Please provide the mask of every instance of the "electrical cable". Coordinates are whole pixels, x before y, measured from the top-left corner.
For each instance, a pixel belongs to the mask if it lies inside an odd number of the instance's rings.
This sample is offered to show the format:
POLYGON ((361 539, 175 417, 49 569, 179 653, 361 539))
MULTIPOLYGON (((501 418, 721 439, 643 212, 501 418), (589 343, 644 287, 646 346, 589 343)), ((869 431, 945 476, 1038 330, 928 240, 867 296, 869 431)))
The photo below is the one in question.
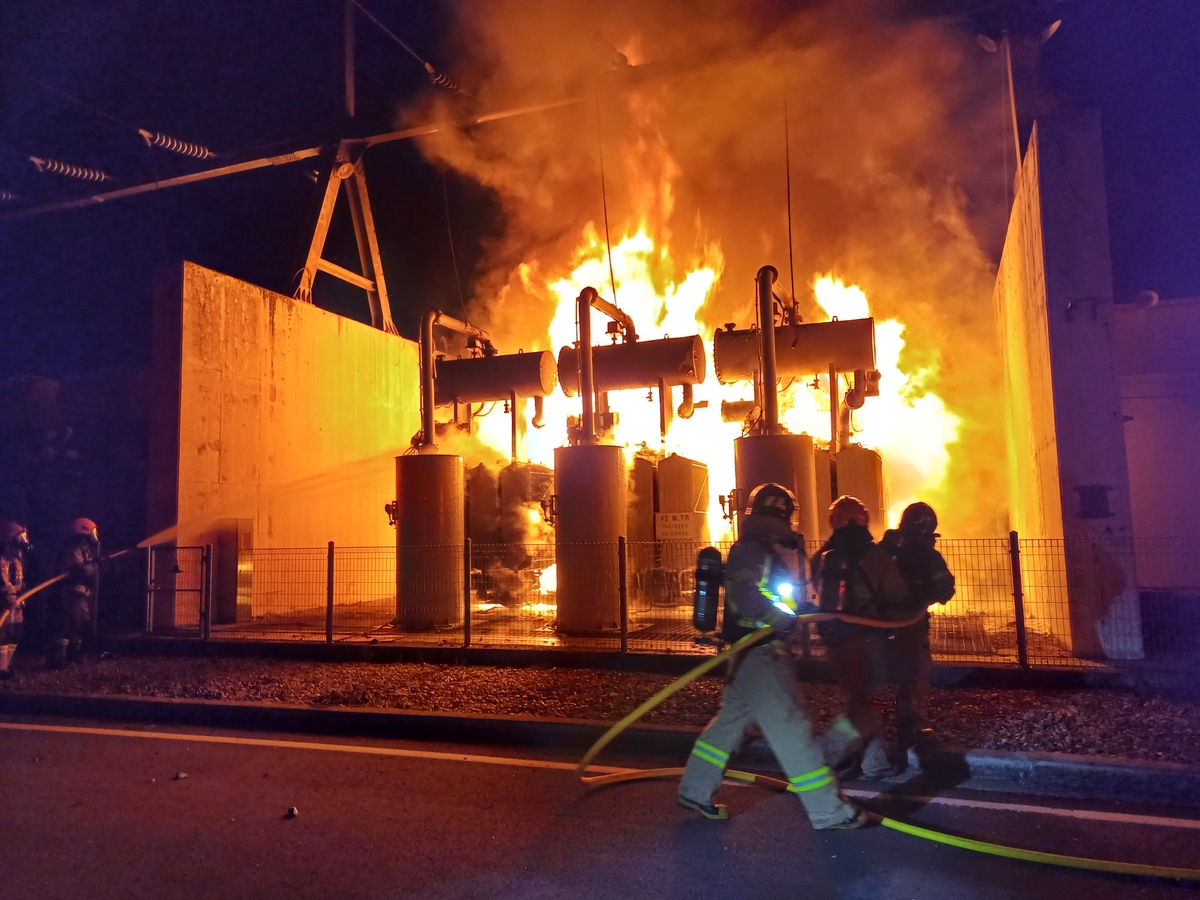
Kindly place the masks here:
POLYGON ((783 106, 785 149, 785 170, 789 256, 789 269, 792 298, 792 303, 796 302, 794 267, 791 185, 790 174, 790 142, 787 73, 785 68, 783 75, 783 106))
POLYGON ((603 134, 601 124, 600 99, 598 93, 595 99, 600 171, 602 194, 602 201, 606 238, 607 259, 610 272, 610 283, 613 294, 613 304, 617 305, 618 300, 612 257, 607 202, 603 147, 603 134))
POLYGON ((424 59, 404 41, 385 25, 358 0, 348 0, 374 24, 424 68, 435 85, 442 88, 469 96, 469 92, 466 91, 450 77, 438 72, 433 65, 424 59))
POLYGON ((454 274, 464 322, 468 321, 461 281, 457 264, 452 228, 445 170, 444 166, 438 164, 441 180, 449 247, 454 274))

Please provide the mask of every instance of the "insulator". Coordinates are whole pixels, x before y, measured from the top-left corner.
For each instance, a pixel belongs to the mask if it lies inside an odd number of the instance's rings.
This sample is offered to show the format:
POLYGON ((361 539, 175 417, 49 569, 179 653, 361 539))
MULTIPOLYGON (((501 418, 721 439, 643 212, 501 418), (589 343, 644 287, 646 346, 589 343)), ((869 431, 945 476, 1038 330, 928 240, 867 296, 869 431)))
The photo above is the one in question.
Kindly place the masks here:
POLYGON ((468 94, 460 85, 447 75, 437 72, 431 64, 426 63, 425 67, 431 78, 434 85, 443 89, 454 92, 468 94))
POLYGON ((153 132, 143 129, 139 129, 139 133, 148 145, 157 147, 186 156, 200 159, 204 159, 214 155, 212 151, 205 147, 197 144, 181 140, 161 133, 153 132))
POLYGON ((30 160, 41 173, 50 172, 61 175, 89 181, 101 181, 108 180, 110 176, 102 171, 66 163, 50 159, 40 159, 36 157, 30 157, 30 160))
POLYGON ((615 69, 620 69, 629 65, 627 56, 621 52, 612 44, 603 37, 597 34, 594 38, 592 44, 593 49, 606 59, 615 69))

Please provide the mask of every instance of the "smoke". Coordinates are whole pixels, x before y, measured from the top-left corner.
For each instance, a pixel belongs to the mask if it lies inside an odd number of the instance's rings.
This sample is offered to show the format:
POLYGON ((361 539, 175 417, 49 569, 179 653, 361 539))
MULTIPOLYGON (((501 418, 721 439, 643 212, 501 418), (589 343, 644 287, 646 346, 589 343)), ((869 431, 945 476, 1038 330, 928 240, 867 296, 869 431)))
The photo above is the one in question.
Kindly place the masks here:
MULTIPOLYGON (((927 384, 963 422, 943 488, 928 499, 938 507, 947 533, 976 536, 999 531, 1006 506, 1001 384, 991 307, 994 261, 984 249, 1004 227, 999 77, 967 36, 933 23, 895 24, 867 4, 848 17, 845 4, 816 4, 784 15, 776 4, 738 0, 585 3, 560 0, 459 0, 454 73, 484 111, 576 94, 590 98, 578 104, 421 139, 422 152, 492 190, 505 212, 504 232, 489 242, 473 283, 472 313, 505 351, 550 349, 548 331, 557 301, 545 286, 571 272, 583 233, 606 240, 600 157, 612 243, 641 227, 682 266, 693 266, 720 248, 725 269, 701 314, 707 325, 752 322, 753 275, 764 262, 777 266, 781 295, 795 290, 806 318, 817 313, 809 290, 814 274, 832 272, 866 289, 876 318, 898 318, 906 324, 905 370, 926 369, 927 384), (794 272, 790 270, 784 154, 784 89, 788 104, 794 272), (630 59, 634 69, 616 69, 592 44, 600 34, 630 59), (662 75, 626 91, 633 79, 653 69, 662 75)), ((464 114, 464 109, 406 109, 407 121, 464 114)))

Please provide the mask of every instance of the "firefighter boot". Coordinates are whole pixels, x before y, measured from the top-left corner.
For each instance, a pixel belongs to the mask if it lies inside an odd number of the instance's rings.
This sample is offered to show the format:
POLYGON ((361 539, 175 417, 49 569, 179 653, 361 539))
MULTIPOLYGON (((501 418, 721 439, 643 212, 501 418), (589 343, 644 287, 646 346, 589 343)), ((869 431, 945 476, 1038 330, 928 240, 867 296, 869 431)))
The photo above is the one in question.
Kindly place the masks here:
POLYGON ((16 644, 7 644, 5 645, 0 645, 0 680, 11 678, 13 675, 11 668, 11 662, 16 649, 16 644))
POLYGON ((889 758, 886 745, 882 738, 876 737, 869 740, 864 749, 861 764, 863 778, 869 781, 880 780, 900 773, 902 769, 889 758))
POLYGON ((67 658, 67 652, 69 641, 66 639, 58 639, 51 642, 50 649, 46 659, 47 668, 54 670, 66 669, 68 663, 67 658))

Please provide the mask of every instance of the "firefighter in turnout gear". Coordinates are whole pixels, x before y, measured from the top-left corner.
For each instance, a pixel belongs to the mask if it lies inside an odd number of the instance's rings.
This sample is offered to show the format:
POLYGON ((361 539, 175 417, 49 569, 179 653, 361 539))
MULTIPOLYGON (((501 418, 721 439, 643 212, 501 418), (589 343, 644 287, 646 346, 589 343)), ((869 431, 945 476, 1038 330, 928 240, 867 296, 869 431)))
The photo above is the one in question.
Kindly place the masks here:
MULTIPOLYGON (((947 603, 955 595, 955 579, 935 545, 938 537, 936 512, 927 503, 917 502, 905 508, 897 529, 887 531, 879 545, 894 558, 910 592, 905 611, 907 617, 928 609, 930 605, 947 603)), ((888 679, 897 683, 896 706, 896 722, 900 750, 905 751, 927 739, 927 702, 932 661, 930 650, 930 620, 927 614, 917 623, 892 631, 885 644, 888 679)))
POLYGON ((91 519, 77 518, 70 525, 68 538, 59 556, 59 573, 65 575, 51 611, 51 643, 46 665, 52 669, 61 669, 78 657, 84 639, 91 634, 93 605, 96 600, 97 586, 101 560, 97 526, 91 519))
MULTIPOLYGON (((824 612, 837 612, 884 621, 900 621, 910 615, 908 587, 890 554, 874 542, 868 527, 870 514, 858 498, 842 495, 830 507, 831 536, 812 560, 813 577, 818 586, 820 610, 824 612)), ((860 752, 863 777, 877 780, 900 770, 892 762, 883 739, 883 723, 872 701, 873 692, 886 678, 884 646, 890 633, 885 629, 835 620, 818 624, 817 629, 825 645, 847 703, 847 710, 820 738, 827 762, 836 768, 848 767, 860 752)))
POLYGON ((0 620, 0 676, 0 680, 12 677, 11 662, 21 635, 25 612, 16 600, 24 590, 24 566, 26 554, 32 549, 25 527, 15 522, 6 522, 0 528, 0 620))
POLYGON ((826 764, 813 738, 811 725, 803 707, 797 704, 798 689, 787 637, 795 626, 797 600, 804 597, 802 539, 790 527, 796 501, 788 489, 776 484, 764 484, 752 491, 739 538, 729 553, 724 575, 725 599, 722 637, 731 643, 767 625, 775 632, 731 661, 720 710, 695 743, 679 789, 679 804, 714 820, 727 818, 726 807, 712 802, 732 753, 739 745, 748 726, 758 724, 789 779, 789 791, 798 795, 814 829, 853 829, 867 824, 867 816, 839 796, 837 779, 826 764), (801 564, 799 569, 787 562, 798 550, 801 564))

